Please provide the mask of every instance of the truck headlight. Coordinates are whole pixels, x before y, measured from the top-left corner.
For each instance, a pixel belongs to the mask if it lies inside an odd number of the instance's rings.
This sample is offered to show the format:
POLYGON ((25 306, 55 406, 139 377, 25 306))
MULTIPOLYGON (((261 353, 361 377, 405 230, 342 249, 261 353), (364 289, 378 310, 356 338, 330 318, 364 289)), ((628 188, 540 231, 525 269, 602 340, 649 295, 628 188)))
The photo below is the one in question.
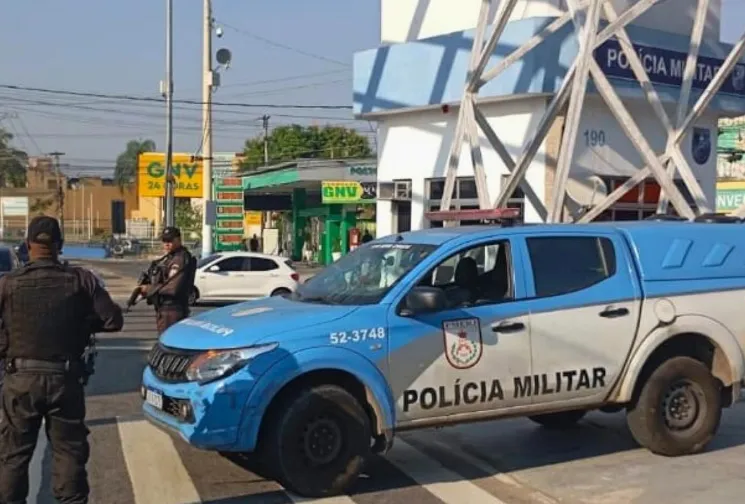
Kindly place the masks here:
POLYGON ((186 369, 186 376, 189 381, 197 381, 201 383, 206 383, 229 375, 241 368, 258 356, 267 352, 274 350, 279 345, 276 343, 271 343, 243 348, 224 350, 212 350, 199 355, 190 366, 186 369))

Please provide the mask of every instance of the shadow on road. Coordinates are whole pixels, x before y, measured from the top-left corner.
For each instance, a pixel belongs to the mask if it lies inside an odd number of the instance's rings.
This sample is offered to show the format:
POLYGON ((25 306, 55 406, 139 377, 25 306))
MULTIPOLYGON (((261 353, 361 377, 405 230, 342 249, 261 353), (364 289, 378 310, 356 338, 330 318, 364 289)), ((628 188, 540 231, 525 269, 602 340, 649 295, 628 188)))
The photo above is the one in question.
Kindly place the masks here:
MULTIPOLYGON (((420 485, 469 480, 483 487, 502 486, 501 492, 510 491, 509 486, 496 480, 495 475, 517 471, 554 467, 637 450, 641 461, 646 464, 671 464, 739 446, 745 445, 745 431, 739 418, 745 413, 745 406, 734 410, 727 410, 723 419, 723 428, 704 454, 683 458, 665 458, 640 449, 625 426, 625 416, 621 414, 596 414, 572 428, 556 431, 538 426, 526 419, 514 419, 481 423, 444 429, 409 432, 399 436, 424 457, 406 458, 406 473, 385 456, 373 456, 350 494, 360 502, 379 497, 381 491, 391 500, 404 490, 407 499, 413 499, 415 493, 428 494, 420 485), (427 472, 432 460, 449 471, 450 477, 444 476, 443 472, 427 472), (419 475, 419 482, 411 478, 407 473, 419 475)), ((272 479, 269 473, 250 455, 224 453, 222 458, 265 481, 272 479)), ((258 502, 291 502, 272 492, 251 495, 258 502)), ((246 497, 209 501, 214 503, 255 502, 246 497)), ((395 460, 396 447, 395 442, 391 458, 395 460)), ((576 466, 576 470, 582 470, 586 465, 576 466)))

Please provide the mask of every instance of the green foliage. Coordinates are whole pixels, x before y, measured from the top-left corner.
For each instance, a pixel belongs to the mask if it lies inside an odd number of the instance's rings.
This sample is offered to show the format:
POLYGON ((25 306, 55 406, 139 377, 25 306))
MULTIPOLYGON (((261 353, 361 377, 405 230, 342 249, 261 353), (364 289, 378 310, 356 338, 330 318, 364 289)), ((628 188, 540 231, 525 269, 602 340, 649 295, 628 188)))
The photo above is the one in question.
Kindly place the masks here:
POLYGON ((154 141, 149 140, 132 140, 127 143, 125 150, 116 159, 114 180, 117 185, 122 188, 130 184, 134 183, 137 169, 137 155, 146 152, 155 152, 157 147, 154 141))
POLYGON ((190 240, 192 233, 196 233, 201 240, 202 213, 200 208, 193 206, 188 198, 177 198, 175 202, 174 213, 174 220, 175 224, 180 230, 185 240, 190 240))
MULTIPOLYGON (((283 126, 273 129, 268 139, 269 165, 301 158, 333 159, 356 158, 362 158, 372 156, 372 151, 368 139, 352 129, 340 127, 328 126, 322 128, 317 126, 304 126, 296 125, 283 126)), ((264 140, 262 135, 246 141, 244 150, 245 160, 242 164, 242 171, 252 171, 264 165, 264 140)))
POLYGON ((55 197, 51 198, 44 199, 40 198, 35 198, 33 202, 30 204, 29 211, 36 215, 44 215, 46 211, 50 208, 55 201, 55 197))
POLYGON ((0 128, 0 187, 25 187, 27 179, 26 174, 28 163, 28 157, 27 153, 21 150, 15 148, 10 144, 13 138, 12 134, 0 128))

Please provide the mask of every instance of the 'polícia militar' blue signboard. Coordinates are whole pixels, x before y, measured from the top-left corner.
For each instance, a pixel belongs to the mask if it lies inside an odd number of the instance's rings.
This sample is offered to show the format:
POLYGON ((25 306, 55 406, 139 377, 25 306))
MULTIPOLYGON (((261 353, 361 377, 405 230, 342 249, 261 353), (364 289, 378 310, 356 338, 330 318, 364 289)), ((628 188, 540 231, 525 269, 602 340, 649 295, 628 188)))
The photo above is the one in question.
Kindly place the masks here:
MULTIPOLYGON (((651 81, 655 83, 680 87, 682 83, 684 70, 687 57, 686 53, 637 44, 633 45, 651 81)), ((637 81, 627 58, 616 39, 610 39, 599 46, 595 53, 595 60, 608 77, 625 79, 637 81)), ((697 60, 692 87, 703 91, 714 77, 724 61, 714 58, 699 56, 697 60)), ((745 96, 745 65, 737 64, 719 92, 739 96, 745 96)))

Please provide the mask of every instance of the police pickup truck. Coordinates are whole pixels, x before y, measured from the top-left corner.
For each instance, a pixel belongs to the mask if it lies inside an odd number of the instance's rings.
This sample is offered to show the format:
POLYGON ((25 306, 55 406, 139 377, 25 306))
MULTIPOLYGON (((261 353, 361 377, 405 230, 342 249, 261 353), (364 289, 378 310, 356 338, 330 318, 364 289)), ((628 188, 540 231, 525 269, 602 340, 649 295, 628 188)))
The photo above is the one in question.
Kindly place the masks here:
POLYGON ((505 227, 483 226, 432 229, 393 235, 365 244, 316 275, 291 296, 267 298, 216 309, 178 323, 165 332, 151 352, 142 379, 143 412, 154 424, 175 432, 192 445, 209 451, 254 453, 272 477, 300 496, 318 497, 346 492, 357 478, 369 453, 386 453, 399 431, 524 415, 549 429, 571 426, 590 410, 626 411, 630 431, 641 446, 668 457, 701 452, 718 430, 722 409, 738 401, 745 372, 745 226, 688 222, 632 222, 505 227))

